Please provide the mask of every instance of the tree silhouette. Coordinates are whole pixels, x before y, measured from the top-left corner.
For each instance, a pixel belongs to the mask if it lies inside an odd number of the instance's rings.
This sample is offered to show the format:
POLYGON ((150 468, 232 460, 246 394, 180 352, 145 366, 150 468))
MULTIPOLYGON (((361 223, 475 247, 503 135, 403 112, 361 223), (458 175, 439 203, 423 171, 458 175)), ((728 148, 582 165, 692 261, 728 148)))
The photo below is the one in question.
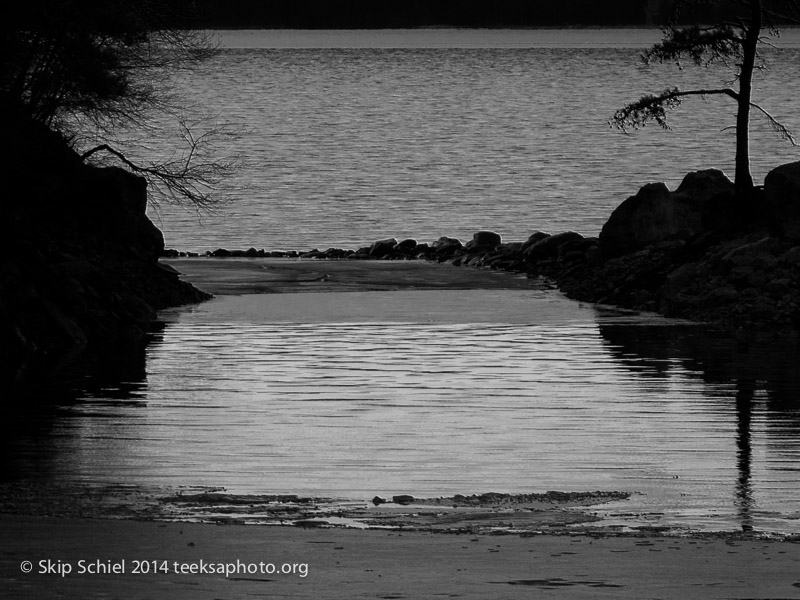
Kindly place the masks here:
POLYGON ((194 134, 182 120, 180 135, 189 147, 176 159, 139 165, 128 159, 123 150, 109 143, 112 132, 122 127, 145 129, 153 127, 152 110, 169 108, 171 93, 168 79, 174 70, 192 67, 210 56, 216 49, 203 32, 187 27, 192 0, 27 0, 23 3, 6 3, 0 11, 0 109, 7 118, 28 121, 56 132, 75 149, 87 139, 95 139, 95 148, 78 152, 84 160, 96 160, 104 154, 143 176, 168 198, 200 204, 209 203, 208 187, 234 164, 213 161, 202 155, 211 133, 194 134))
POLYGON ((670 24, 664 30, 664 39, 645 53, 642 58, 647 63, 654 61, 676 61, 679 65, 682 59, 688 58, 698 65, 709 66, 715 63, 729 64, 731 60, 735 61, 736 73, 734 87, 682 90, 675 87, 666 89, 657 94, 648 94, 618 110, 610 122, 624 131, 642 127, 651 121, 668 130, 667 111, 680 105, 684 98, 692 96, 727 96, 737 103, 736 124, 735 185, 737 193, 743 197, 749 196, 755 187, 750 170, 749 132, 751 110, 754 109, 767 118, 771 126, 781 137, 795 144, 792 133, 764 108, 752 100, 753 80, 754 73, 759 67, 759 46, 767 40, 763 34, 777 35, 779 24, 789 22, 800 23, 800 0, 676 0, 670 24), (687 9, 723 5, 731 16, 728 20, 710 26, 691 25, 682 27, 679 20, 687 9))

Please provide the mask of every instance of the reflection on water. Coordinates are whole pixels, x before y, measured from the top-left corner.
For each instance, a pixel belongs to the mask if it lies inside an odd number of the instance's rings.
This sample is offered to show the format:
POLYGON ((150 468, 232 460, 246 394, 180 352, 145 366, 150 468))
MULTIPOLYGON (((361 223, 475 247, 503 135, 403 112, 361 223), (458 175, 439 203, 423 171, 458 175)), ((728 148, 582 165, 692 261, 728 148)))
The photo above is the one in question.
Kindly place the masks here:
MULTIPOLYGON (((407 293, 405 322, 271 321, 255 295, 245 311, 240 297, 222 297, 191 311, 176 311, 145 351, 106 359, 119 367, 113 375, 74 373, 62 390, 42 389, 38 394, 54 401, 16 419, 4 437, 4 479, 154 485, 221 485, 240 493, 297 493, 358 498, 397 493, 432 495, 491 491, 626 490, 638 492, 630 500, 607 508, 611 519, 712 529, 799 531, 800 383, 797 340, 739 340, 699 326, 675 325, 656 319, 608 313, 571 303, 564 313, 554 309, 562 301, 555 292, 474 290, 407 293), (470 319, 470 306, 483 307, 493 302, 496 318, 470 319), (442 316, 441 303, 459 308, 460 318, 442 316), (523 302, 530 308, 526 317, 518 309, 523 302)), ((347 294, 305 294, 304 302, 319 301, 315 314, 341 313, 341 304, 355 298, 347 294)), ((359 299, 380 304, 380 292, 359 299)), ((380 307, 364 305, 364 315, 380 307)))
POLYGON ((669 369, 658 368, 668 356, 679 357, 682 365, 700 374, 709 393, 722 388, 730 388, 730 392, 719 399, 725 403, 732 402, 735 408, 735 437, 737 478, 735 487, 737 512, 740 526, 745 531, 753 531, 756 514, 765 512, 766 505, 797 520, 797 505, 783 499, 782 488, 794 488, 800 466, 800 354, 797 336, 757 338, 736 338, 700 327, 621 327, 613 325, 600 325, 600 332, 617 360, 622 364, 629 364, 631 357, 643 358, 654 365, 648 376, 669 378, 669 369))
MULTIPOLYGON (((124 345, 107 345, 90 354, 62 357, 58 364, 30 365, 35 374, 29 374, 24 387, 5 387, 0 420, 0 481, 30 478, 61 478, 62 474, 57 465, 63 448, 61 441, 74 437, 78 430, 74 427, 77 413, 91 419, 94 409, 104 408, 116 417, 121 417, 120 411, 124 407, 140 409, 146 408, 146 343, 124 345)), ((161 333, 154 331, 149 341, 156 340, 161 333)))

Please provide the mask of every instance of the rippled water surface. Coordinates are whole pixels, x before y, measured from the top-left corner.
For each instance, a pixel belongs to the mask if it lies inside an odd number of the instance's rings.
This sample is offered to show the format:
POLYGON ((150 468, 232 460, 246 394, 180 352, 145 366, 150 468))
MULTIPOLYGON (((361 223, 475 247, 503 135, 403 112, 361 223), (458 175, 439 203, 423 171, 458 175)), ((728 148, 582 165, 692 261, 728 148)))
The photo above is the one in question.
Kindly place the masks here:
MULTIPOLYGON (((736 340, 698 326, 671 324, 648 316, 622 315, 568 301, 535 282, 521 287, 518 280, 506 289, 397 289, 219 296, 212 302, 163 314, 165 326, 142 351, 103 355, 99 375, 78 378, 63 398, 50 391, 53 408, 3 437, 6 478, 150 485, 212 485, 243 493, 295 493, 360 498, 399 493, 430 495, 494 491, 625 490, 636 492, 630 500, 608 509, 613 519, 716 529, 754 529, 800 532, 800 354, 795 340, 736 340)), ((608 128, 606 121, 618 106, 665 83, 717 84, 717 71, 639 66, 636 55, 653 39, 653 32, 515 32, 488 42, 475 32, 446 32, 410 41, 399 33, 239 33, 205 70, 181 83, 199 106, 247 129, 234 148, 243 153, 243 170, 221 190, 232 202, 205 216, 163 206, 157 217, 171 246, 183 249, 357 246, 384 236, 412 236, 424 241, 446 234, 469 238, 477 229, 494 229, 509 239, 524 239, 533 229, 575 230, 594 235, 613 207, 647 181, 666 180, 673 187, 688 170, 715 166, 731 170, 731 107, 714 103, 676 114, 674 132, 648 130, 630 137, 608 128)), ((799 128, 792 93, 780 81, 800 79, 798 49, 791 44, 765 54, 778 67, 761 75, 758 94, 778 117, 799 128)), ((796 151, 754 123, 754 172, 763 177, 770 165, 796 159, 796 151)))
MULTIPOLYGON (((447 235, 468 239, 476 229, 492 229, 511 240, 523 240, 536 229, 555 232, 571 229, 595 236, 613 208, 647 182, 664 181, 674 189, 688 171, 714 167, 733 174, 733 103, 717 98, 689 100, 672 114, 673 131, 651 127, 629 136, 607 125, 615 110, 643 95, 670 87, 719 87, 728 85, 733 75, 724 69, 641 64, 640 52, 659 37, 655 30, 440 31, 304 32, 234 32, 222 34, 223 50, 213 61, 178 82, 190 121, 205 116, 243 130, 229 149, 242 155, 241 171, 222 185, 218 197, 232 202, 210 216, 164 206, 156 216, 171 247, 201 251, 218 247, 235 248, 300 249, 362 246, 385 236, 412 237, 425 242, 447 235)), ((787 125, 800 132, 794 89, 785 83, 800 80, 800 34, 790 31, 781 38, 779 49, 765 48, 766 71, 759 72, 754 97, 787 125)), ((775 165, 799 159, 797 149, 777 138, 764 119, 753 116, 753 175, 759 180, 775 165)))
POLYGON ((33 462, 39 475, 56 482, 115 483, 174 487, 188 485, 223 486, 235 493, 296 493, 361 499, 407 492, 419 496, 494 491, 619 490, 636 492, 630 500, 607 508, 611 521, 715 529, 750 529, 800 533, 800 419, 796 343, 750 347, 696 325, 676 325, 653 317, 619 314, 568 301, 555 292, 532 284, 530 289, 454 290, 413 290, 221 296, 209 303, 165 313, 166 326, 141 357, 144 369, 127 374, 118 384, 87 388, 53 420, 44 444, 34 436, 15 451, 33 462))

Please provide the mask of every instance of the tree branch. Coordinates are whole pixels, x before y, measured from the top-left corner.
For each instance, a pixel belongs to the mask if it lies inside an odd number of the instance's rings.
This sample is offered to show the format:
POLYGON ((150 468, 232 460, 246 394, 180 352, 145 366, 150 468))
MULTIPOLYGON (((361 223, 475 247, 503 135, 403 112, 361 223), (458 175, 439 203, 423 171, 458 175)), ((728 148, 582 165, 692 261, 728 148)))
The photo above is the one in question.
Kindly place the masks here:
POLYGON ((760 111, 765 116, 766 116, 773 130, 781 136, 781 138, 790 142, 794 146, 798 145, 791 131, 771 115, 768 111, 758 104, 750 101, 750 106, 760 111))
POLYGON ((657 95, 645 95, 637 101, 627 105, 615 113, 609 124, 625 131, 632 129, 638 129, 645 126, 649 121, 654 121, 664 129, 671 129, 667 123, 666 110, 678 107, 681 103, 683 97, 691 96, 726 95, 738 101, 740 95, 731 88, 718 88, 680 91, 677 87, 665 90, 657 95))
POLYGON ((734 26, 726 24, 704 28, 696 25, 691 27, 681 27, 673 26, 666 28, 664 41, 655 45, 643 55, 643 59, 647 64, 656 58, 659 62, 670 61, 675 61, 680 67, 681 57, 690 57, 695 64, 707 66, 716 60, 722 60, 729 57, 739 56, 742 51, 743 37, 735 31, 734 26))
POLYGON ((222 178, 231 174, 238 168, 238 158, 223 161, 202 159, 207 152, 206 146, 211 142, 209 138, 215 134, 225 134, 225 131, 214 130, 195 136, 185 122, 181 120, 181 137, 187 142, 188 148, 182 156, 161 162, 144 166, 130 159, 126 154, 106 143, 98 145, 83 153, 81 157, 84 161, 101 152, 110 154, 128 168, 131 172, 144 176, 157 194, 178 203, 190 203, 206 209, 217 201, 212 197, 211 190, 222 178))

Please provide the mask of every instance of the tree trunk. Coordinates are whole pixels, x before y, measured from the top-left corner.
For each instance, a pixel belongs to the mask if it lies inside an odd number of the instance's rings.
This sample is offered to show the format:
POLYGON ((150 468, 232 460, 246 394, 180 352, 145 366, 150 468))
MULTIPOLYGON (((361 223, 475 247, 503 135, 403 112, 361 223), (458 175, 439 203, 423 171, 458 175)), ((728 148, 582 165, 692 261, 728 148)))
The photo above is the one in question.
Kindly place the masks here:
POLYGON ((752 88, 752 81, 758 43, 762 25, 762 5, 761 0, 753 0, 751 6, 751 19, 743 43, 743 56, 739 80, 739 93, 736 129, 735 185, 737 194, 743 197, 749 196, 754 188, 754 184, 750 169, 749 142, 749 128, 752 88))

